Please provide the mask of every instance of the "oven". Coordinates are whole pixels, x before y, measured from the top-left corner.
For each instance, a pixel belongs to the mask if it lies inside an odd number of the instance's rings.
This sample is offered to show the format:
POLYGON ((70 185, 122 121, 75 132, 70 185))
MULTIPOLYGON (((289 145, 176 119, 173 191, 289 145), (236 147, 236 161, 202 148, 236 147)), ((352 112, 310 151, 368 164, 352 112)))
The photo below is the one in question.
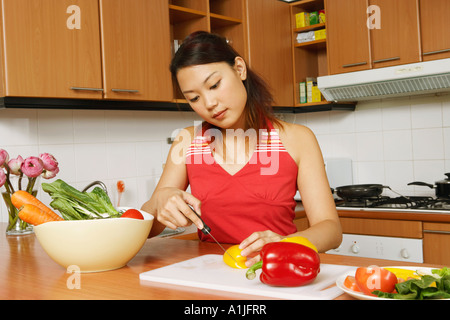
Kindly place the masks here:
MULTIPOLYGON (((338 211, 358 211, 359 213, 370 212, 373 216, 380 212, 386 213, 399 212, 415 213, 425 214, 429 213, 436 214, 450 214, 450 198, 444 197, 418 196, 410 196, 398 195, 392 190, 396 195, 392 197, 383 195, 382 190, 390 187, 375 185, 349 185, 346 191, 339 188, 334 189, 337 194, 336 203, 336 207, 338 211), (342 192, 351 190, 350 186, 354 189, 355 193, 348 193, 342 192)), ((396 237, 378 236, 355 234, 344 234, 342 244, 337 248, 326 252, 332 254, 382 259, 400 261, 423 263, 423 240, 418 238, 396 237)))

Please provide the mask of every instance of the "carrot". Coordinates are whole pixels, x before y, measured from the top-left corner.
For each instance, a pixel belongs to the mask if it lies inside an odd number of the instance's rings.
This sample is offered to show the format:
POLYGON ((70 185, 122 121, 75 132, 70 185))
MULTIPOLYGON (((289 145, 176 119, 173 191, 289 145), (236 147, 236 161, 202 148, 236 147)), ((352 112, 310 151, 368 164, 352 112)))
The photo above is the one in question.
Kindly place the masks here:
POLYGON ((46 212, 38 207, 34 205, 30 204, 25 204, 20 208, 19 213, 19 218, 24 221, 28 223, 36 226, 47 222, 55 221, 55 219, 46 212))
POLYGON ((60 221, 64 219, 61 217, 48 207, 39 200, 29 193, 25 191, 22 190, 18 190, 11 196, 11 200, 14 206, 18 209, 27 204, 31 204, 37 207, 51 216, 56 221, 60 221))

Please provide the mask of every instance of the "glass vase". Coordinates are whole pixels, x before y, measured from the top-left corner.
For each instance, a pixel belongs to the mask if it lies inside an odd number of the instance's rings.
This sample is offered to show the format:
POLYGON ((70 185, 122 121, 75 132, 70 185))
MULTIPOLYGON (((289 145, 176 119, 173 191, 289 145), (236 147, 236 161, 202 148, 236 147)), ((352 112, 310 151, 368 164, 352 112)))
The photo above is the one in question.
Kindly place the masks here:
POLYGON ((1 188, 1 192, 6 208, 8 214, 8 218, 6 232, 7 235, 24 235, 33 233, 33 226, 21 220, 18 213, 20 211, 12 204, 11 197, 14 191, 20 190, 24 190, 36 197, 38 190, 38 181, 40 177, 30 179, 27 177, 11 176, 6 184, 1 188))

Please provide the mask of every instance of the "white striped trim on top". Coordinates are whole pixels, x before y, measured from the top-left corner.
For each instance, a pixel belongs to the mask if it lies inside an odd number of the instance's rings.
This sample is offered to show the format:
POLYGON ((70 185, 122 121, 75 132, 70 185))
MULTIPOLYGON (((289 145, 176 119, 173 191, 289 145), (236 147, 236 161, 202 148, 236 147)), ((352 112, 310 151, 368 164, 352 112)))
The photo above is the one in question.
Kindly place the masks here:
MULTIPOLYGON (((270 151, 287 152, 279 137, 278 132, 274 131, 269 132, 262 132, 260 140, 256 147, 255 152, 265 152, 270 151)), ((186 158, 192 155, 205 154, 210 154, 211 152, 209 144, 206 138, 202 136, 198 136, 193 139, 186 153, 186 158)))

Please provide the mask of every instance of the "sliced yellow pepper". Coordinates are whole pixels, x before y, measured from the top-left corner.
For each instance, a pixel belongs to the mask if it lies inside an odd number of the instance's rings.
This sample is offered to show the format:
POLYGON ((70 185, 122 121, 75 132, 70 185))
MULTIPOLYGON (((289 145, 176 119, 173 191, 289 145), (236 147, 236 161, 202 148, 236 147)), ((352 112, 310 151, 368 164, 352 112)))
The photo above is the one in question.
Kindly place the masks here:
POLYGON ((239 245, 234 245, 227 249, 223 256, 223 261, 229 266, 233 268, 242 269, 248 268, 245 264, 247 257, 241 255, 241 251, 242 251, 239 247, 239 245))
POLYGON ((308 247, 318 252, 317 248, 310 242, 307 238, 299 236, 294 236, 296 237, 289 237, 282 240, 280 241, 283 242, 291 242, 300 244, 308 247))
POLYGON ((397 278, 404 279, 402 280, 406 281, 410 278, 416 279, 420 279, 420 276, 415 272, 417 271, 413 270, 399 268, 391 267, 393 268, 387 267, 383 268, 395 274, 397 278))

